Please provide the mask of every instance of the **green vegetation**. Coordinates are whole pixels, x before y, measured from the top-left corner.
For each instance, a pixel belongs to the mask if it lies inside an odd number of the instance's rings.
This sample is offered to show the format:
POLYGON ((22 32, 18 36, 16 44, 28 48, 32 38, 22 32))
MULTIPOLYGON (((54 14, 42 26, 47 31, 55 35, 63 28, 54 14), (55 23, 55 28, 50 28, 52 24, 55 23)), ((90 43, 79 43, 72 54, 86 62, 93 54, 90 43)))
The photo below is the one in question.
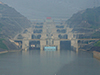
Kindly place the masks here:
POLYGON ((4 7, 1 3, 0 5, 0 10, 3 10, 4 8, 4 7))
POLYGON ((70 25, 68 26, 79 28, 80 27, 85 28, 89 28, 96 29, 100 28, 100 7, 96 7, 98 8, 89 8, 85 10, 79 12, 75 14, 68 20, 67 19, 67 23, 70 25))
POLYGON ((78 37, 83 38, 100 38, 100 7, 95 7, 97 8, 89 8, 85 10, 80 11, 72 16, 69 20, 66 21, 66 22, 69 26, 69 27, 73 28, 73 31, 76 31, 80 33, 87 33, 85 35, 81 35, 78 37))
POLYGON ((5 38, 9 37, 13 37, 18 33, 22 31, 22 29, 30 27, 31 23, 28 19, 15 10, 14 8, 10 7, 6 4, 0 4, 0 33, 2 30, 2 34, 1 32, 0 35, 3 35, 1 36, 0 37, 0 38, 4 38, 7 37, 5 38))
POLYGON ((100 39, 98 42, 93 45, 99 47, 100 47, 100 39))
POLYGON ((4 25, 0 23, 0 33, 1 31, 3 26, 4 25))
POLYGON ((0 39, 0 48, 8 50, 7 46, 3 43, 3 40, 5 39, 0 39))
POLYGON ((82 15, 82 19, 86 21, 90 24, 91 24, 91 27, 95 29, 99 27, 100 27, 100 7, 96 8, 89 9, 91 8, 86 9, 84 13, 82 15))
POLYGON ((95 32, 94 34, 90 35, 92 38, 100 38, 100 31, 95 32))

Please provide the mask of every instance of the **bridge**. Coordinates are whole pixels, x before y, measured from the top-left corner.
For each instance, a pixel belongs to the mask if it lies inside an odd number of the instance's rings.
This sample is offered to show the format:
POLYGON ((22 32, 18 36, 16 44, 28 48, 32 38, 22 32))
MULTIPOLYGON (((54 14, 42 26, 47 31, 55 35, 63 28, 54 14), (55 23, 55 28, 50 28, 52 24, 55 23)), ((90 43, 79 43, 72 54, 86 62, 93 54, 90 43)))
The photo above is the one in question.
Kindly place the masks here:
POLYGON ((57 47, 57 50, 60 50, 61 48, 61 44, 64 44, 66 47, 67 45, 65 45, 67 43, 65 42, 69 42, 71 45, 72 46, 76 48, 76 51, 78 51, 78 40, 100 40, 98 39, 78 39, 75 37, 79 34, 85 34, 83 33, 72 33, 73 28, 69 28, 65 22, 65 19, 48 19, 42 20, 44 19, 39 19, 39 22, 38 19, 34 19, 37 21, 33 21, 31 27, 29 28, 24 29, 21 33, 18 34, 12 39, 9 40, 15 42, 15 44, 22 47, 22 49, 26 49, 25 50, 29 49, 29 47, 37 49, 35 48, 40 48, 38 49, 43 50, 45 46, 53 46, 57 47))

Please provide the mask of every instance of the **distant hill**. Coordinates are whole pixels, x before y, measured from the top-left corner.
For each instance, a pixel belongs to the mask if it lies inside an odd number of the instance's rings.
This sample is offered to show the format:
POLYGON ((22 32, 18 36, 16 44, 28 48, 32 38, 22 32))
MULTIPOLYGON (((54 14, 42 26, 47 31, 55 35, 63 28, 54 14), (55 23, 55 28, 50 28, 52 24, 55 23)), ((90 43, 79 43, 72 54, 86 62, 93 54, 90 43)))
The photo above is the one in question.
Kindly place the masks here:
MULTIPOLYGON (((84 36, 86 38, 90 37, 97 38, 99 37, 100 39, 100 33, 99 35, 100 31, 100 7, 95 7, 97 8, 89 8, 85 10, 80 11, 72 16, 71 18, 66 21, 66 22, 69 26, 70 27, 74 28, 73 31, 82 32, 87 34, 87 35, 84 36), (88 34, 86 33, 90 33, 88 34)), ((81 36, 82 39, 83 36, 81 36)))
POLYGON ((98 8, 89 8, 85 10, 83 10, 73 15, 67 22, 71 27, 77 27, 78 26, 86 28, 85 27, 96 29, 98 29, 99 26, 100 28, 100 7, 96 7, 98 8))
POLYGON ((28 19, 15 10, 14 8, 10 7, 6 4, 0 3, 0 38, 6 38, 4 37, 9 38, 13 37, 19 32, 20 32, 25 28, 30 27, 31 23, 28 19))

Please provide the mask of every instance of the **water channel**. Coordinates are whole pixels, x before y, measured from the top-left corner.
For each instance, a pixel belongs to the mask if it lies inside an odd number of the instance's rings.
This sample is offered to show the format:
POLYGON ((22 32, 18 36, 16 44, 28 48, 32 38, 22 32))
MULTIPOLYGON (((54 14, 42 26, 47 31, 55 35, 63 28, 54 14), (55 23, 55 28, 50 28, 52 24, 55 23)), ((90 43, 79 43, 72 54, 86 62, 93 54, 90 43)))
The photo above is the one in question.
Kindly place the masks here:
POLYGON ((93 57, 92 53, 90 52, 80 51, 77 53, 74 51, 69 50, 53 51, 45 51, 35 50, 32 50, 28 51, 24 51, 20 52, 12 53, 1 54, 0 57, 0 75, 100 75, 100 61, 94 58, 93 57))

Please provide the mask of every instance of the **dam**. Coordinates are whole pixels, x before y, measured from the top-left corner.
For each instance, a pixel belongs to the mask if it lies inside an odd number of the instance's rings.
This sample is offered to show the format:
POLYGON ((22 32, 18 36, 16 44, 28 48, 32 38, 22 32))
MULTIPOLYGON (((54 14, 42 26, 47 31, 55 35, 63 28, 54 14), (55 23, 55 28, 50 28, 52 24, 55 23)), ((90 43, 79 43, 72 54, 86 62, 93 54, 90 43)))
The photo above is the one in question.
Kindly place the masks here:
POLYGON ((66 47, 71 47, 69 48, 73 47, 77 52, 78 50, 78 40, 100 40, 98 39, 79 39, 77 38, 78 34, 85 34, 83 33, 74 33, 72 32, 73 28, 68 27, 66 23, 66 19, 52 19, 46 18, 48 19, 34 19, 34 21, 32 23, 31 27, 25 29, 20 33, 17 35, 12 39, 14 43, 23 49, 26 50, 30 49, 39 50, 43 51, 42 50, 50 48, 50 49, 54 49, 53 48, 57 50, 66 49, 68 48, 66 47))

